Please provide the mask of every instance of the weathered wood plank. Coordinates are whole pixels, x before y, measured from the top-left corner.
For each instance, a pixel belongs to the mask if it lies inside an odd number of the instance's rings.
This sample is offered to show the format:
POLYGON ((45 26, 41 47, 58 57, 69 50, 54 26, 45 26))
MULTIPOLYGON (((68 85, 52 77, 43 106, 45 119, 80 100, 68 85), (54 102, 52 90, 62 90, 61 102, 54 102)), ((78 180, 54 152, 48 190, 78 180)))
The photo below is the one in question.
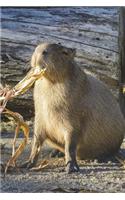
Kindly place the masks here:
MULTIPOLYGON (((5 29, 3 29, 3 34, 2 41, 3 41, 9 44, 10 43, 20 44, 29 46, 34 47, 39 43, 43 41, 60 42, 65 45, 67 46, 74 47, 77 49, 77 52, 81 52, 79 57, 87 57, 87 59, 91 60, 91 58, 93 63, 93 58, 98 61, 98 60, 102 60, 100 62, 101 64, 112 65, 112 63, 115 59, 114 56, 117 56, 117 51, 106 48, 100 47, 97 46, 99 45, 95 45, 91 44, 88 40, 88 44, 81 41, 76 38, 71 38, 71 36, 68 37, 64 35, 62 36, 60 35, 43 33, 43 32, 40 34, 30 32, 26 32, 22 31, 23 32, 15 31, 15 32, 5 29), (90 56, 91 53, 93 56, 90 56), (111 60, 111 62, 108 61, 111 60), (88 57, 87 55, 88 53, 88 57)), ((117 48, 117 46, 115 43, 112 48, 117 48)), ((49 30, 45 31, 48 32, 49 32, 49 30)), ((108 40, 107 43, 109 43, 108 40)), ((101 42, 103 43, 103 41, 101 42)), ((103 46, 103 44, 101 45, 103 46)))
MULTIPOLYGON (((9 27, 11 29, 19 30, 24 31, 21 29, 26 27, 26 31, 31 27, 31 32, 36 31, 40 33, 39 31, 42 30, 41 34, 42 33, 44 28, 46 33, 48 27, 50 31, 56 31, 56 29, 60 32, 61 32, 65 35, 66 33, 71 34, 75 34, 75 37, 80 34, 88 34, 89 32, 100 33, 104 35, 105 33, 110 35, 110 32, 112 37, 118 36, 117 35, 117 21, 116 17, 114 19, 114 14, 108 23, 107 21, 107 17, 105 22, 103 18, 100 14, 100 7, 95 9, 97 15, 95 20, 95 15, 86 14, 87 9, 82 8, 80 13, 80 8, 64 8, 66 9, 61 8, 55 9, 57 8, 45 9, 41 8, 43 9, 37 9, 37 11, 34 9, 20 9, 20 13, 18 9, 9 9, 9 13, 3 11, 2 16, 2 22, 6 21, 6 22, 6 23, 3 23, 3 28, 9 27), (8 25, 7 21, 10 22, 8 25), (102 32, 97 32, 100 30, 102 32), (10 25, 11 27, 8 26, 10 25), (95 32, 94 30, 95 27, 95 32)), ((106 9, 101 9, 103 10, 102 14, 106 12, 107 15, 112 11, 105 12, 108 10, 106 9)), ((91 14, 92 12, 92 8, 88 9, 91 14)), ((82 39, 84 37, 80 37, 80 42, 82 39)), ((116 16, 117 16, 116 10, 115 8, 115 12, 116 16)), ((99 39, 96 43, 97 44, 99 43, 99 39)))

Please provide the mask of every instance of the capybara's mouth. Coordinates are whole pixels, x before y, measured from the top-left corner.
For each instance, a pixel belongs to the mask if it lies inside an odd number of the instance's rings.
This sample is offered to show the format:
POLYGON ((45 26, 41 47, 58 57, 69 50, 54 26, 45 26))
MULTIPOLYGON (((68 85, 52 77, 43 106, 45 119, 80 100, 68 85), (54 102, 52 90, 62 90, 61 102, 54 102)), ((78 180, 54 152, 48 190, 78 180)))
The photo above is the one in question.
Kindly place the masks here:
POLYGON ((14 91, 14 96, 16 96, 24 93, 32 86, 35 81, 41 78, 42 78, 42 77, 44 74, 46 70, 46 67, 44 66, 43 65, 42 70, 40 66, 35 66, 37 67, 33 67, 27 74, 24 78, 24 79, 19 82, 13 89, 14 91))
POLYGON ((42 78, 43 74, 45 73, 46 69, 44 66, 42 70, 40 66, 35 66, 37 67, 33 67, 27 74, 15 87, 11 89, 7 87, 3 88, 0 88, 0 113, 2 113, 2 112, 6 106, 7 103, 9 99, 10 99, 24 93, 32 86, 35 81, 41 78, 42 78))

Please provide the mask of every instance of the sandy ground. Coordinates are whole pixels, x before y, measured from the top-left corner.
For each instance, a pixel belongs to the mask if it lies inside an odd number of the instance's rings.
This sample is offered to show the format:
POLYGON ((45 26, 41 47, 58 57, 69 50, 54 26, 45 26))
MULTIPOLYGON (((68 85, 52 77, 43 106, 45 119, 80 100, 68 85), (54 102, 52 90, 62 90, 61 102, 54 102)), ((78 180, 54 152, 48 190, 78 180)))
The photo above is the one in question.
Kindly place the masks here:
MULTIPOLYGON (((21 192, 26 192, 30 193, 31 192, 35 193, 40 192, 38 193, 47 192, 82 192, 80 193, 93 192, 125 192, 125 171, 116 160, 109 161, 100 163, 96 160, 87 162, 79 160, 78 163, 80 167, 80 172, 72 174, 67 174, 65 171, 65 167, 64 158, 50 158, 50 154, 51 150, 47 145, 44 145, 42 152, 39 159, 38 163, 40 163, 43 159, 48 161, 48 165, 43 169, 39 171, 32 171, 24 169, 15 168, 9 171, 5 178, 1 172, 1 180, 0 189, 2 193, 7 192, 16 192, 14 193, 21 192)), ((12 146, 13 134, 7 133, 3 133, 1 141, 1 160, 4 165, 11 156, 12 146)), ((19 165, 27 159, 29 155, 31 146, 31 137, 26 148, 20 157, 18 158, 17 165, 19 165)), ((22 141, 22 138, 19 138, 17 144, 22 141)), ((121 147, 125 149, 125 141, 121 147)))

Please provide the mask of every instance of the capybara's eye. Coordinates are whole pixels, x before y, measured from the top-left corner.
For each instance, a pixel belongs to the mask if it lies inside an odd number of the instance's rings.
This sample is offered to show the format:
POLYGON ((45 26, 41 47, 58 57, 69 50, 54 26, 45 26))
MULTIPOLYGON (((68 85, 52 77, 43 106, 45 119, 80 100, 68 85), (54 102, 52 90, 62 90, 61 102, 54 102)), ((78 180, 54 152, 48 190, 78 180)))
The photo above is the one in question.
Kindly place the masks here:
POLYGON ((42 54, 45 55, 47 54, 47 50, 44 50, 42 54))

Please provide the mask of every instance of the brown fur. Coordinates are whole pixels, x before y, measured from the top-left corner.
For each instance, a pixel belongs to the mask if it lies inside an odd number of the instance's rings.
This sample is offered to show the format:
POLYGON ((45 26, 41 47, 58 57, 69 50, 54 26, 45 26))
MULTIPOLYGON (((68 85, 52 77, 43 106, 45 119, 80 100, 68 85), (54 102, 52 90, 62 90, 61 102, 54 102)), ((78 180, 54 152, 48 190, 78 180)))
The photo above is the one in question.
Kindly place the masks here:
MULTIPOLYGON (((42 79, 36 81, 34 91, 35 113, 35 128, 34 143, 32 148, 31 159, 35 154, 36 146, 40 147, 45 140, 46 140, 60 150, 66 153, 68 147, 67 143, 71 144, 71 153, 73 148, 77 148, 76 153, 81 159, 96 158, 104 156, 112 155, 118 151, 123 140, 125 132, 125 121, 123 117, 118 104, 108 88, 100 81, 91 76, 84 73, 74 61, 75 50, 67 48, 57 44, 45 44, 47 43, 38 46, 33 54, 31 63, 33 68, 37 65, 47 68, 46 73, 42 79)), ((66 161, 69 161, 70 159, 68 154, 66 161)))

